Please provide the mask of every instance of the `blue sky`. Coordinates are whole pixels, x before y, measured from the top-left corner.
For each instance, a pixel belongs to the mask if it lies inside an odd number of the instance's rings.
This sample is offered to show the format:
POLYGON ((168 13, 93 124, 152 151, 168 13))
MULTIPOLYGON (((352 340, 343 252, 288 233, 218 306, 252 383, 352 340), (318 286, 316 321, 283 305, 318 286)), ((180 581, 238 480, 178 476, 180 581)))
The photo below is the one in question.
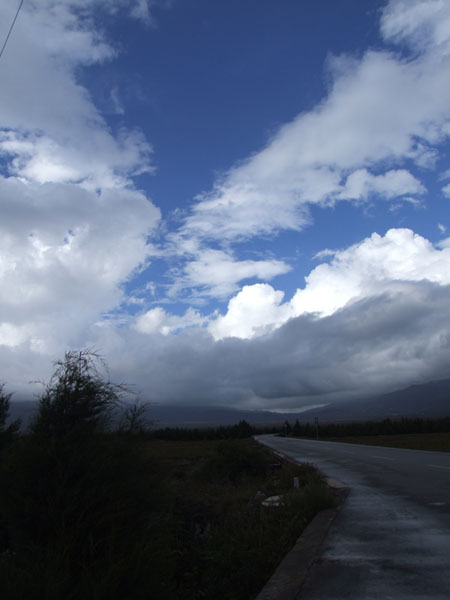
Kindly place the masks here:
MULTIPOLYGON (((450 5, 444 0, 310 0, 306 1, 230 0, 25 0, 0 64, 2 81, 0 101, 0 353, 6 385, 23 395, 34 391, 28 381, 48 377, 52 364, 66 349, 95 347, 107 358, 114 379, 134 383, 149 400, 281 409, 364 396, 450 375, 450 242, 449 233, 450 171, 450 5)), ((5 38, 19 3, 9 0, 0 7, 0 40, 5 38)))

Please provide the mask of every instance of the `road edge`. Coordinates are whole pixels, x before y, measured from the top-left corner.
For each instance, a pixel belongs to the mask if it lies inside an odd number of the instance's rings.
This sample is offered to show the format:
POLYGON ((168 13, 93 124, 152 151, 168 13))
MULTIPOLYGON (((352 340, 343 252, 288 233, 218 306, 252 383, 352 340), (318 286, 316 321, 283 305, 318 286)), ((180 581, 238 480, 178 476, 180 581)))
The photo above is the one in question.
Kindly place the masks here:
MULTIPOLYGON (((311 568, 320 555, 321 549, 333 522, 340 511, 350 491, 348 487, 334 479, 326 478, 327 483, 337 497, 337 504, 335 508, 326 509, 319 512, 308 525, 297 540, 294 546, 283 559, 271 577, 254 600, 294 600, 301 597, 301 589, 306 580, 311 568)), ((287 461, 294 462, 292 458, 276 451, 277 456, 287 461)))

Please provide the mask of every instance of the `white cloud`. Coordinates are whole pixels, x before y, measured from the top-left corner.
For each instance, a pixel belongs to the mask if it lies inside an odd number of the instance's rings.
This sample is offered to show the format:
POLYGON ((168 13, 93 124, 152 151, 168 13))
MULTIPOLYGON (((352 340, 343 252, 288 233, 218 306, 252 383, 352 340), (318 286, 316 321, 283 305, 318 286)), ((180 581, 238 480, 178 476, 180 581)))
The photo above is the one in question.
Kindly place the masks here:
POLYGON ((91 323, 96 321, 101 313, 112 309, 123 300, 121 285, 136 269, 145 264, 148 254, 147 237, 155 228, 159 219, 159 211, 141 193, 131 190, 105 190, 99 194, 68 184, 29 184, 13 178, 0 178, 0 196, 2 204, 2 220, 0 224, 0 313, 4 322, 21 334, 7 336, 9 346, 32 340, 35 345, 41 340, 41 348, 62 347, 81 341, 91 323))
MULTIPOLYGON (((147 265, 151 250, 148 238, 154 231, 160 219, 160 212, 142 193, 134 188, 131 179, 134 174, 151 169, 149 162, 151 148, 141 133, 123 128, 115 132, 110 130, 86 89, 79 82, 80 68, 114 59, 116 52, 93 19, 98 5, 107 10, 132 9, 135 3, 122 0, 115 2, 103 0, 69 0, 63 3, 52 0, 32 0, 24 4, 2 61, 2 93, 0 97, 0 155, 3 160, 0 181, 0 345, 11 347, 17 351, 53 354, 70 346, 85 345, 97 323, 110 318, 106 313, 116 310, 126 299, 122 285, 141 268, 147 265)), ((10 5, 0 4, 0 22, 11 22, 10 5)))
POLYGON ((344 306, 349 302, 376 295, 388 289, 394 282, 427 280, 442 285, 450 284, 450 254, 447 249, 441 250, 437 249, 426 239, 407 229, 391 229, 383 237, 375 233, 369 238, 345 250, 338 251, 329 265, 325 263, 315 268, 306 278, 306 285, 304 289, 299 289, 291 301, 297 315, 305 312, 316 313, 322 316, 329 315, 344 306))
MULTIPOLYGON (((329 263, 325 262, 315 267, 305 279, 305 287, 299 288, 290 300, 283 302, 284 293, 265 283, 246 285, 229 301, 226 314, 201 318, 196 311, 195 317, 201 325, 208 323, 208 329, 215 340, 233 337, 248 339, 269 334, 293 317, 309 314, 317 318, 323 318, 331 315, 348 305, 386 293, 398 294, 404 283, 426 281, 443 286, 450 285, 450 238, 444 240, 436 247, 426 239, 408 229, 390 229, 383 237, 376 233, 349 248, 335 251, 327 250, 325 256, 332 257, 329 263)), ((165 329, 164 334, 183 327, 183 318, 168 315, 162 308, 155 308, 137 318, 136 327, 140 332, 153 333, 165 329), (176 319, 177 326, 170 326, 170 319, 176 319)), ((220 282, 225 278, 219 272, 215 275, 220 282)), ((187 318, 187 325, 197 324, 194 319, 191 323, 187 318)), ((211 276, 217 271, 211 268, 211 276)))
POLYGON ((136 318, 133 324, 134 329, 142 333, 149 334, 159 333, 166 335, 186 328, 195 326, 200 327, 207 321, 207 318, 202 316, 199 312, 191 308, 186 311, 184 315, 180 316, 168 314, 162 307, 155 307, 140 315, 136 318))
POLYGON ((421 50, 422 54, 404 58, 393 52, 369 50, 359 59, 340 56, 329 61, 332 81, 328 96, 311 111, 302 113, 279 129, 264 148, 227 172, 215 185, 211 192, 199 195, 179 234, 191 238, 237 241, 260 235, 274 234, 282 230, 300 230, 310 223, 308 205, 328 206, 340 200, 361 201, 371 194, 388 199, 426 193, 424 185, 403 166, 407 162, 427 168, 433 168, 439 156, 439 146, 449 134, 450 110, 450 58, 446 49, 450 39, 450 2, 436 0, 428 2, 391 2, 383 13, 382 31, 387 41, 402 42, 415 40, 418 35, 422 41, 414 50, 421 50))
POLYGON ((442 188, 442 190, 443 194, 447 197, 450 197, 450 184, 448 184, 442 188))
POLYGON ((209 329, 215 340, 227 337, 250 338, 270 332, 293 316, 292 308, 289 303, 281 304, 285 293, 274 290, 269 284, 255 284, 250 286, 244 286, 240 292, 229 301, 227 313, 223 316, 219 316, 210 323, 209 329))
POLYGON ((429 281, 441 285, 450 285, 450 248, 440 243, 440 249, 435 248, 429 241, 407 229, 391 229, 383 237, 375 233, 360 243, 343 250, 333 252, 333 258, 330 263, 323 263, 315 268, 305 279, 306 285, 298 290, 290 301, 282 303, 283 293, 275 290, 271 286, 258 284, 244 287, 229 303, 227 313, 212 321, 209 328, 215 339, 230 337, 248 338, 267 333, 293 317, 305 314, 312 314, 318 317, 329 316, 350 303, 391 291, 396 293, 403 282, 429 281))
POLYGON ((387 199, 396 198, 410 194, 422 194, 426 191, 423 185, 408 171, 403 169, 399 170, 392 170, 380 175, 374 175, 366 169, 359 169, 351 173, 347 178, 342 190, 339 195, 340 199, 366 200, 370 195, 378 194, 387 199))
POLYGON ((238 283, 244 280, 255 278, 265 280, 269 280, 278 275, 285 274, 290 270, 290 266, 279 260, 236 260, 232 255, 221 250, 206 249, 198 251, 196 257, 188 262, 184 268, 183 274, 172 288, 172 294, 178 292, 181 287, 195 288, 205 295, 218 298, 226 298, 237 289, 238 283))
POLYGON ((450 53, 450 14, 447 0, 391 0, 384 10, 381 22, 381 30, 384 37, 397 43, 406 42, 410 44, 414 50, 426 51, 438 47, 441 53, 450 53))
MULTIPOLYGON (((62 4, 51 0, 38 0, 24 5, 5 54, 2 58, 2 93, 0 99, 0 153, 10 160, 8 173, 39 182, 85 181, 93 187, 125 185, 130 174, 150 170, 151 147, 139 132, 123 130, 116 136, 110 131, 85 88, 78 83, 77 71, 80 67, 110 60, 116 56, 116 51, 103 36, 93 22, 93 7, 101 1, 70 0, 62 4)), ((9 7, 4 4, 0 7, 0 21, 8 21, 9 7)), ((115 2, 109 7, 120 6, 124 2, 115 2)))

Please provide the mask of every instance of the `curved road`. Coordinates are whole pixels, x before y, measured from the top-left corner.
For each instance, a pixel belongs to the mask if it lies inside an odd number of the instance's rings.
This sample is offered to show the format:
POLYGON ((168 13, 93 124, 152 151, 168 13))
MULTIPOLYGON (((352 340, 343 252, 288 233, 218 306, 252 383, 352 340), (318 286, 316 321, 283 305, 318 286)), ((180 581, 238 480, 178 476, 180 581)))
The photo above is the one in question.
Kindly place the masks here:
POLYGON ((299 600, 448 600, 450 596, 450 453, 431 452, 267 436, 257 436, 258 441, 300 462, 311 462, 327 476, 335 478, 350 487, 350 494, 332 526, 321 553, 298 597, 299 600))

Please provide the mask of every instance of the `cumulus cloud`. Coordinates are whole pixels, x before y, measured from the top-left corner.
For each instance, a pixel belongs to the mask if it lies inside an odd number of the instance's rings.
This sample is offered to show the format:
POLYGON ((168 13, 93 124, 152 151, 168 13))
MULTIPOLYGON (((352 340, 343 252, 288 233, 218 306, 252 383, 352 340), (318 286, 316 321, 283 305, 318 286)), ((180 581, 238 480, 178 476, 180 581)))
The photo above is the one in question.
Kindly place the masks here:
POLYGON ((307 276, 305 289, 298 289, 291 302, 296 313, 301 314, 305 312, 315 313, 322 316, 331 314, 351 301, 377 294, 394 282, 426 280, 444 285, 450 283, 450 254, 447 249, 436 249, 428 240, 408 229, 391 229, 383 237, 376 233, 369 238, 345 250, 336 252, 331 262, 319 265, 307 276))
POLYGON ((131 190, 104 190, 99 194, 68 184, 28 184, 13 178, 8 179, 0 178, 0 196, 2 200, 2 220, 0 224, 0 313, 5 328, 0 329, 0 344, 15 346, 27 340, 38 350, 63 347, 69 344, 81 343, 87 327, 105 311, 111 310, 124 299, 120 284, 136 269, 145 264, 148 255, 147 236, 153 231, 159 220, 159 212, 141 193, 131 190), (17 333, 12 336, 11 327, 17 333))
MULTIPOLYGON (((100 64, 115 57, 116 51, 95 24, 95 7, 106 5, 108 9, 132 9, 135 3, 71 0, 63 3, 52 0, 33 0, 24 4, 2 61, 2 92, 0 100, 0 201, 2 218, 0 225, 0 346, 11 348, 15 352, 29 351, 51 355, 70 346, 85 345, 92 327, 126 299, 123 289, 124 282, 147 264, 150 252, 149 236, 154 232, 160 218, 160 212, 132 183, 132 175, 151 169, 150 159, 151 149, 141 132, 123 128, 115 132, 108 127, 87 91, 79 82, 79 69, 88 65, 100 64)), ((0 22, 10 22, 11 6, 3 2, 0 8, 0 22)))
POLYGON ((434 247, 428 240, 408 229, 391 229, 383 236, 375 233, 369 238, 344 250, 325 252, 332 261, 319 264, 305 279, 305 286, 299 289, 289 301, 282 303, 284 294, 267 284, 257 284, 245 287, 229 301, 227 313, 211 321, 209 328, 215 339, 230 337, 249 338, 265 334, 295 316, 310 314, 320 317, 329 316, 350 303, 398 289, 402 282, 424 280, 442 285, 450 284, 450 254, 448 244, 442 242, 439 247, 434 247))
POLYGON ((235 296, 229 301, 227 313, 223 316, 219 316, 211 322, 209 329, 215 339, 222 339, 226 337, 251 338, 270 332, 293 316, 292 308, 288 303, 282 304, 284 292, 274 289, 268 284, 256 284, 246 286, 235 296))

